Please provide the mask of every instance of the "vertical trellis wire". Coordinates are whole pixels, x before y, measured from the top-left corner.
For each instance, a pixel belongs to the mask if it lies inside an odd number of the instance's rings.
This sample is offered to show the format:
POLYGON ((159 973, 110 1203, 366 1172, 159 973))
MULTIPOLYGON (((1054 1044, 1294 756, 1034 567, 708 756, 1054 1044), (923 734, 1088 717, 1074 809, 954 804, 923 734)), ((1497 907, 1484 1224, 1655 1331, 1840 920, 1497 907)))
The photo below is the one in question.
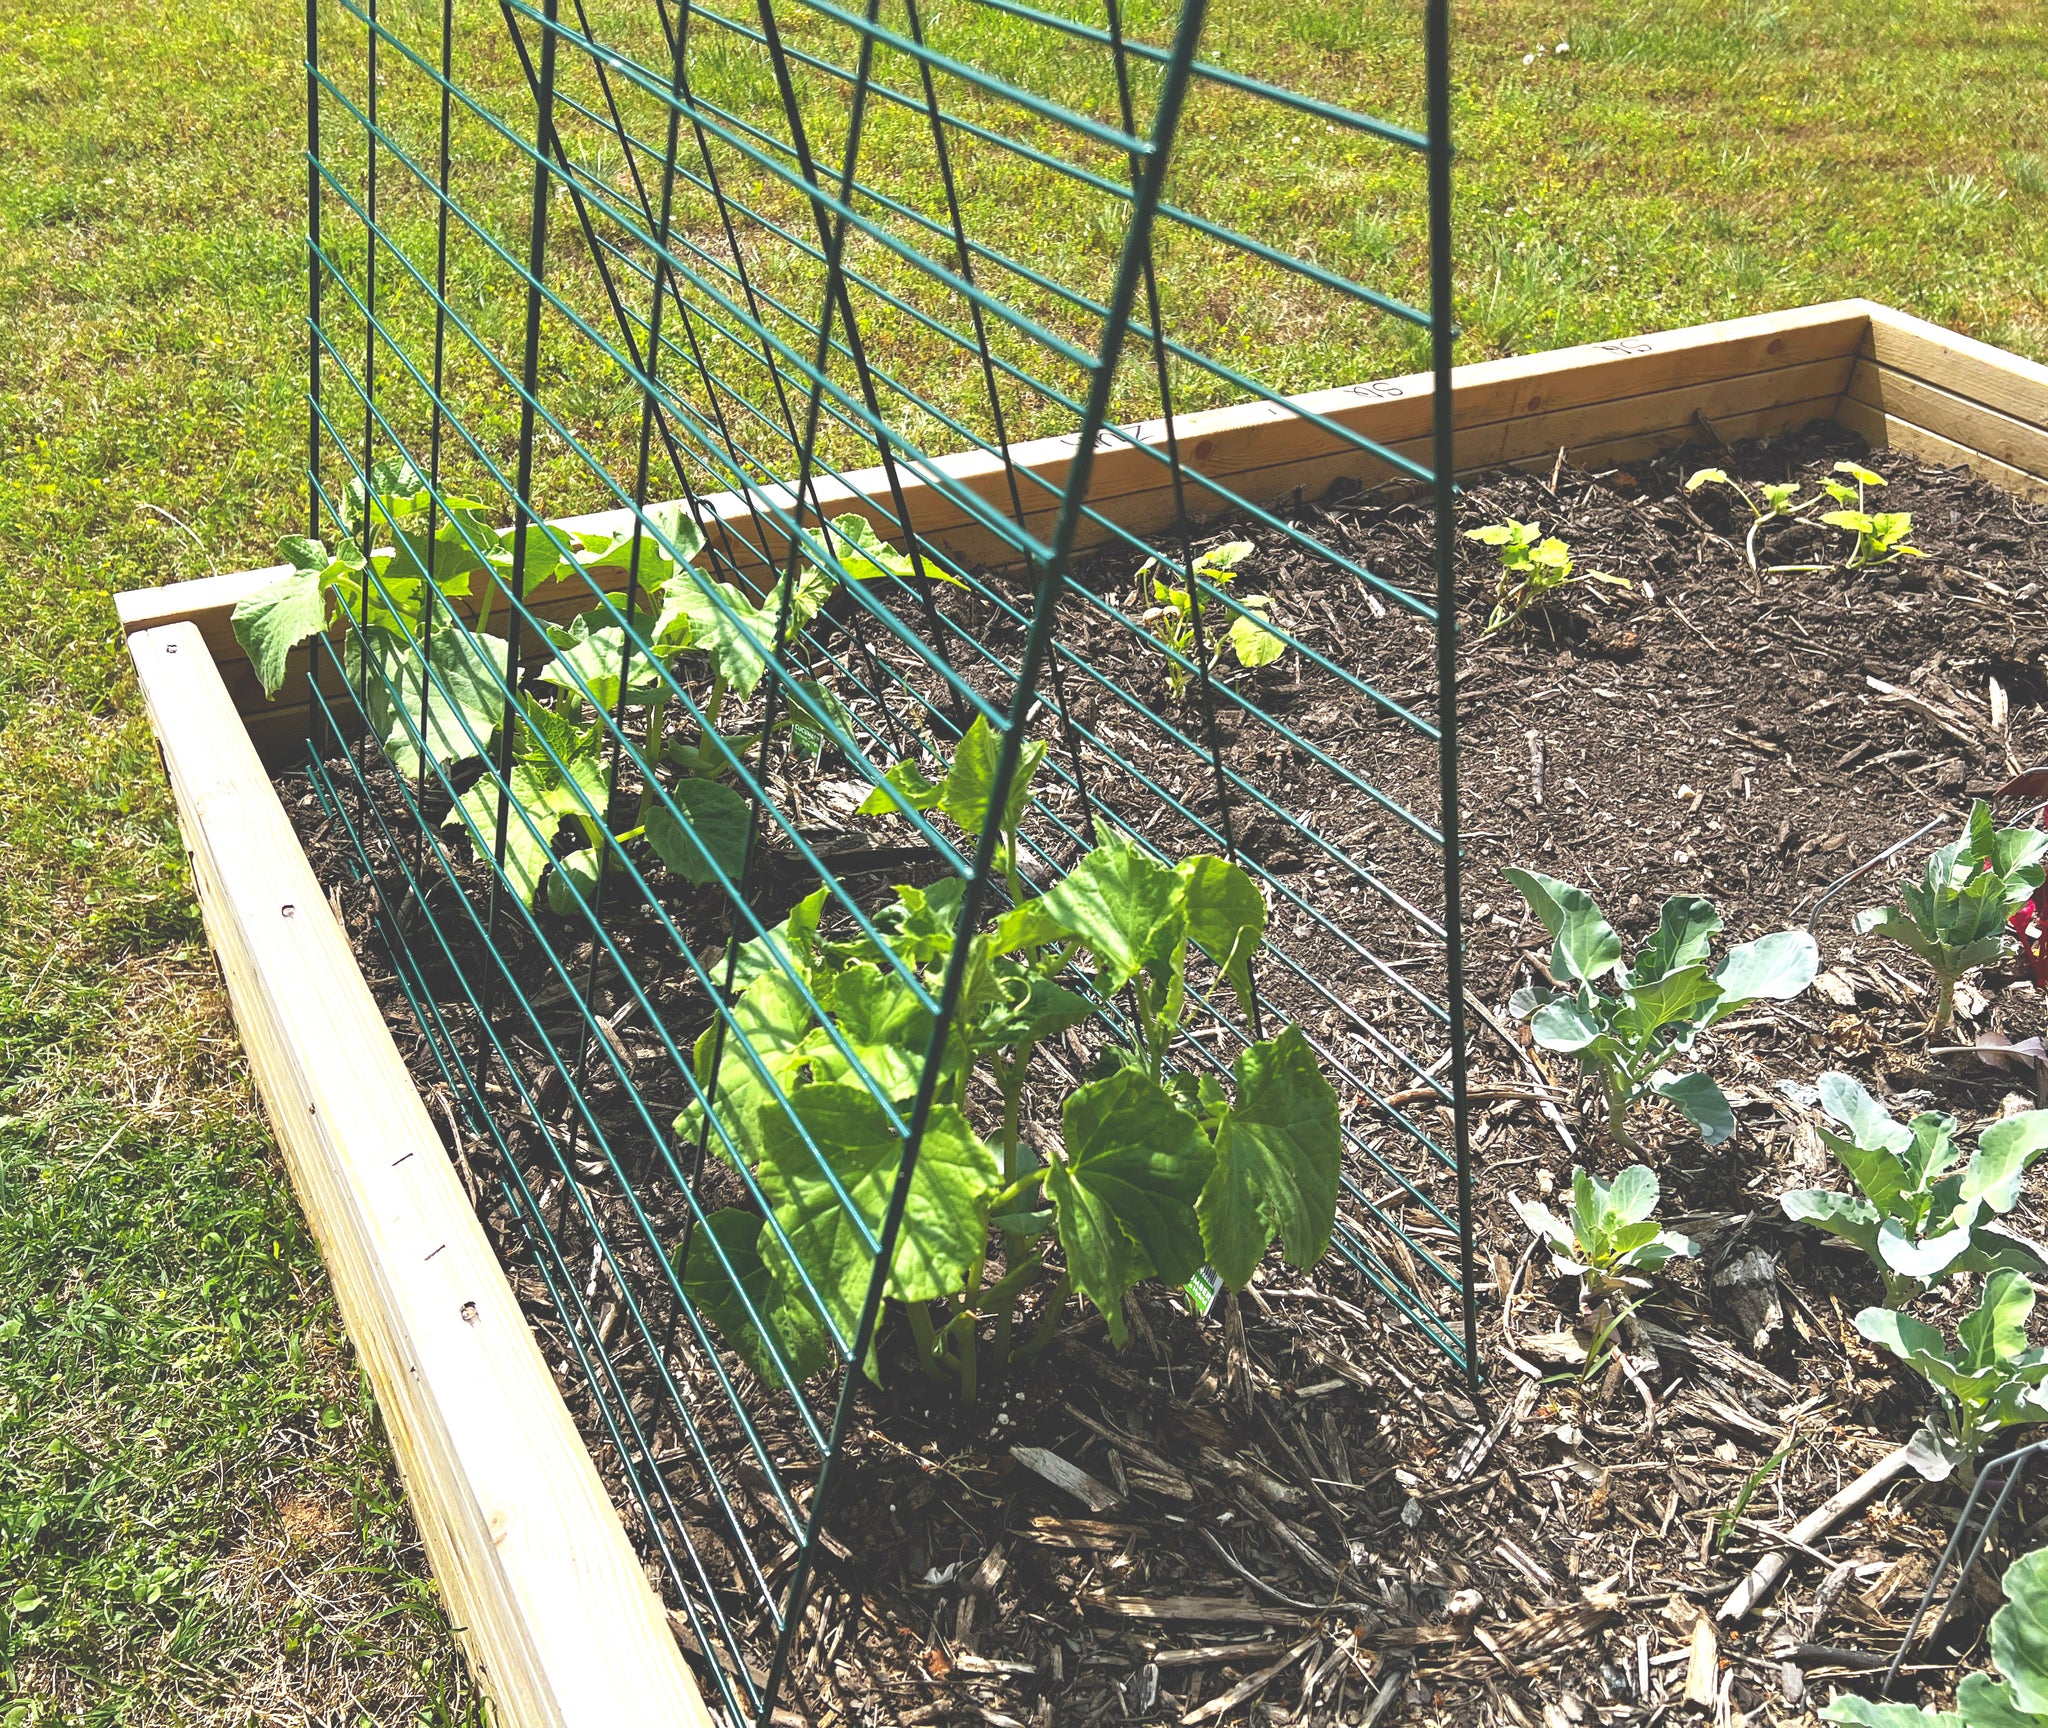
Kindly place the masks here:
POLYGON ((1117 1, 979 0, 941 12, 894 0, 308 0, 309 530, 369 552, 284 701, 304 703, 318 808, 348 840, 457 1152, 637 1539, 660 1568, 715 1700, 734 1722, 766 1721, 787 1678, 967 966, 962 942, 935 979, 896 959, 876 922, 890 881, 958 881, 965 929, 1010 903, 992 826, 971 845, 932 814, 866 821, 853 808, 899 758, 939 762, 978 718, 997 735, 996 808, 1035 741, 1048 743, 1022 826, 1021 886, 1041 889, 1107 828, 1168 861, 1213 849, 1254 873, 1272 910, 1249 1013, 1220 993, 1193 1004, 1176 1065, 1220 1071, 1263 1030, 1299 1025, 1345 1101, 1346 1167, 1335 1246, 1344 1263, 1464 1374, 1476 1372, 1458 852, 1450 415, 1435 411, 1426 457, 1377 443, 1227 356, 1199 288, 1313 298, 1345 332, 1388 319, 1429 342, 1436 405, 1448 402, 1452 345, 1447 5, 1418 12, 1419 132, 1204 59, 1205 0, 1135 20, 1117 1), (708 1265, 754 1322, 759 1287, 710 1218, 726 1205, 767 1211, 719 1092, 742 1084, 799 1137, 871 1270, 854 1314, 803 1282, 836 1367, 807 1379, 774 1349, 746 1364, 689 1284, 708 1265), (1416 164, 1428 301, 1415 307, 1206 199, 1190 136, 1281 127, 1416 164), (1395 481, 1421 500, 1432 576, 1408 586, 1366 563, 1299 497, 1289 464, 1209 466, 1214 422, 1187 406, 1242 401, 1283 408, 1329 478, 1395 481), (923 1061, 890 1081, 765 934, 820 884, 829 926, 876 939, 923 1011, 923 1061), (883 1180, 859 1188, 789 1107, 772 1028, 740 1009, 741 972, 782 977, 823 1059, 866 1088, 898 1150, 883 1180), (1305 598, 1322 582, 1368 597, 1392 644, 1424 645, 1429 690, 1395 695, 1380 659, 1195 567, 1200 551, 1249 525, 1305 598), (678 876, 636 840, 589 880, 552 862, 565 830, 696 829, 709 783, 737 796, 745 834, 678 876), (756 687, 656 646, 657 610, 680 580, 756 687), (1287 644, 1286 671, 1252 677, 1224 653, 1232 625, 1263 619, 1287 644), (1181 649, 1149 617, 1145 564, 1199 598, 1181 649), (857 513, 907 562, 876 563, 827 521, 857 513), (794 611, 799 576, 830 579, 823 612, 794 611), (371 508, 399 474, 421 517, 371 508))

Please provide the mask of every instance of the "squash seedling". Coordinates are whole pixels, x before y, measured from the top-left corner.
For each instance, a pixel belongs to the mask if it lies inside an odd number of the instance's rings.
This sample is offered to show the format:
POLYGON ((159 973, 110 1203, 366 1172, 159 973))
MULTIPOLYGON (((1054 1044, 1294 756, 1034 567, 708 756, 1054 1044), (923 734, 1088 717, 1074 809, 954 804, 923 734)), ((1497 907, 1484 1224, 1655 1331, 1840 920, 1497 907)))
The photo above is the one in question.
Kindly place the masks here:
POLYGON ((1920 882, 1901 885, 1899 904, 1860 911, 1853 920, 1857 933, 1877 935, 1906 947, 1928 964, 1935 977, 1935 1003, 1930 1030, 1940 1031, 1952 1023, 1955 987, 1969 971, 1994 963, 2002 956, 2011 918, 2031 900, 2044 881, 2043 858, 2048 855, 2048 833, 2032 828, 1997 829, 1989 803, 1975 800, 1961 836, 1929 857, 1920 882))
POLYGON ((1527 1021, 1541 1047, 1573 1056, 1599 1087, 1609 1134, 1627 1148, 1627 1111, 1652 1094, 1673 1103, 1713 1146, 1734 1131, 1733 1113, 1716 1083, 1704 1073, 1679 1073, 1666 1066, 1667 1058, 1688 1053, 1702 1033, 1748 1002, 1792 999, 1818 974, 1818 947, 1806 931, 1782 931, 1732 948, 1717 967, 1709 968, 1709 942, 1724 926, 1710 903, 1692 896, 1674 896, 1664 903, 1657 932, 1629 966, 1619 936, 1584 890, 1537 873, 1512 868, 1505 872, 1554 939, 1548 969, 1562 989, 1520 988, 1510 1000, 1511 1012, 1527 1021), (1611 978, 1613 995, 1597 987, 1611 978))
POLYGON ((2003 1427, 2048 1421, 2048 1348, 2028 1347, 2025 1326, 2036 1299, 2034 1288, 2017 1272, 1999 1269, 1986 1278, 1978 1308, 1959 1323, 1953 1348, 1935 1327, 1885 1306, 1864 1309, 1855 1317, 1857 1331, 1917 1371, 1928 1384, 1936 1404, 1931 1420, 1915 1437, 1914 1466, 1928 1480, 1942 1480, 1959 1468, 1968 1476, 1983 1445, 2003 1427))
POLYGON ((1866 503, 1866 488, 1886 484, 1883 477, 1855 463, 1838 460, 1833 471, 1849 475, 1854 487, 1832 479, 1823 482, 1824 491, 1845 508, 1824 513, 1819 520, 1829 525, 1846 530, 1857 538, 1847 563, 1850 569, 1890 561, 1902 555, 1922 558, 1927 554, 1905 542, 1912 529, 1912 516, 1906 512, 1869 512, 1866 503))
POLYGON ((1577 571, 1567 543, 1560 538, 1543 536, 1540 524, 1509 520, 1466 531, 1465 537, 1496 548, 1500 559, 1496 601, 1484 632, 1488 634, 1511 624, 1518 625, 1562 589, 1586 580, 1626 589, 1630 581, 1598 571, 1577 571))
POLYGON ((1794 517, 1801 506, 1798 496, 1802 488, 1797 482, 1758 483, 1754 493, 1720 468, 1703 468, 1690 475, 1684 488, 1689 494, 1706 485, 1724 486, 1734 491, 1751 511, 1753 519, 1745 539, 1745 555, 1753 572, 1758 569, 1755 547, 1758 532, 1767 520, 1794 517))
MULTIPOLYGON (((1140 620, 1170 651, 1167 670, 1169 687, 1176 700, 1185 693, 1190 677, 1185 661, 1192 660, 1196 650, 1196 605, 1202 605, 1205 634, 1209 614, 1196 586, 1184 590, 1166 579, 1174 573, 1152 559, 1137 574, 1141 588, 1149 579, 1153 603, 1142 612, 1140 620)), ((1255 668, 1276 662, 1285 652, 1285 640, 1259 620, 1272 606, 1268 595, 1242 595, 1238 603, 1254 616, 1236 616, 1210 658, 1212 667, 1228 652, 1242 667, 1255 668)), ((1192 561, 1195 583, 1206 580, 1219 586, 1233 581, 1237 567, 1254 549, 1251 542, 1233 541, 1205 550, 1192 561)))
POLYGON ((1590 1296, 1623 1285, 1645 1286, 1638 1274, 1656 1273, 1672 1259, 1697 1255, 1697 1245, 1683 1234, 1662 1228, 1653 1216, 1660 1196, 1660 1182, 1649 1168, 1635 1164, 1620 1171, 1611 1183, 1604 1183, 1579 1166, 1572 1171, 1571 1203, 1563 1220, 1543 1204, 1511 1196, 1511 1202, 1528 1228, 1548 1247, 1556 1271, 1585 1278, 1590 1296))
POLYGON ((2025 1111, 1984 1128, 1976 1151, 1959 1171, 1956 1118, 1937 1112, 1919 1112, 1908 1125, 1899 1123, 1850 1075, 1829 1071, 1817 1081, 1822 1109, 1845 1133, 1819 1128, 1819 1136, 1841 1161, 1859 1192, 1852 1194, 1816 1189, 1790 1190, 1780 1198, 1785 1215, 1853 1242, 1868 1255, 1885 1281, 1887 1308, 1903 1308, 1939 1279, 1965 1272, 1987 1273, 2001 1266, 2027 1275, 2048 1276, 2048 1265, 2028 1243, 1988 1222, 2017 1205, 2023 1175, 2048 1147, 2048 1111, 2025 1111))

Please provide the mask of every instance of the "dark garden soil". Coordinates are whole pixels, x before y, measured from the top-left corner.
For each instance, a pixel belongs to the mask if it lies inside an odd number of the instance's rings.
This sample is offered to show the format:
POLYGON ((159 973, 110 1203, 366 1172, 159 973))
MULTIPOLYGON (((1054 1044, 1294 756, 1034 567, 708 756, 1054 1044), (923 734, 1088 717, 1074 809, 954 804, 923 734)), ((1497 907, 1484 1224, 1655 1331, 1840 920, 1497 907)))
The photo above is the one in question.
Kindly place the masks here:
MULTIPOLYGON (((1984 1033, 2022 1039, 2044 1029, 2030 982, 1980 975, 1955 1029, 1930 1043, 1925 975, 1908 955, 1853 935, 1848 922, 1952 831, 1970 796, 2048 754, 2048 510, 1824 429, 1791 440, 1685 452, 1618 470, 1494 475, 1466 492, 1460 523, 1533 520, 1628 589, 1582 584, 1553 609, 1486 637, 1494 555, 1461 542, 1463 796, 1471 995, 1504 1028, 1510 991, 1541 974, 1548 943, 1500 872, 1519 862, 1588 886, 1632 943, 1675 891, 1712 898, 1735 941, 1813 919, 1826 971, 1801 999, 1735 1018, 1700 1053, 1738 1109, 1736 1137, 1710 1151, 1674 1116, 1645 1112, 1642 1155, 1664 1182, 1663 1218, 1702 1243, 1624 1327, 1629 1351, 1589 1376, 1576 1284, 1552 1279, 1507 1198, 1555 1193, 1578 1160, 1609 1176, 1624 1161, 1581 1116, 1568 1067, 1481 1023, 1473 1032, 1483 1408, 1416 1328, 1337 1257, 1305 1276, 1271 1261, 1245 1297, 1200 1319, 1172 1292, 1133 1299, 1133 1343, 1120 1354, 1076 1303, 1046 1358, 963 1415, 885 1353, 885 1387, 860 1390, 815 1600, 798 1634, 790 1719, 816 1723, 1395 1722, 1793 1721, 1896 1648, 1960 1498, 1909 1475, 1837 1531, 1796 1548, 1786 1587, 1739 1627, 1697 1625, 1792 1524, 1909 1435, 1923 1408, 1919 1389, 1850 1324, 1881 1292, 1865 1262, 1785 1223, 1776 1198, 1788 1186, 1837 1184, 1812 1128, 1811 1081, 1830 1067, 1853 1072, 1899 1112, 1940 1107, 1971 1128, 2035 1102, 2034 1079, 1958 1051, 1984 1033), (1929 557, 1850 571, 1841 532, 1807 521, 1767 525, 1752 569, 1741 503, 1680 482, 1706 461, 1747 480, 1818 480, 1842 456, 1868 460, 1929 557), (1089 1504, 1019 1462, 1014 1445, 1043 1448, 1093 1478, 1089 1504), (1950 825, 1823 903, 1828 884, 1939 818, 1950 825)), ((690 1439, 660 1424, 650 1374, 571 1197, 632 1239, 617 1171, 583 1145, 574 1190, 498 1068, 493 1101, 578 1274, 582 1345, 562 1322, 497 1179, 502 1155, 437 1106, 546 1353, 644 1554, 687 1537, 764 1668, 773 1637, 713 1532, 690 1439), (577 1359, 595 1330, 679 1500, 673 1512, 635 1499, 577 1359)), ((1225 711, 1221 730, 1246 781, 1428 907, 1439 895, 1430 850, 1331 772, 1340 763, 1433 820, 1435 759, 1414 732, 1294 654, 1234 686, 1310 748, 1225 711)), ((1349 944, 1364 943, 1434 989, 1414 926, 1322 864, 1294 826, 1238 798, 1233 833, 1335 928, 1281 909, 1274 930, 1296 965, 1265 974, 1274 1001, 1343 1058, 1346 1109, 1398 1080, 1371 1032, 1399 1021, 1401 997, 1349 944)), ((1213 527, 1199 540, 1252 539, 1241 577, 1308 646, 1424 715, 1435 700, 1429 629, 1269 530, 1213 527)), ((1157 653, 1095 611, 1069 637, 1110 682, 1069 688, 1092 795, 1128 809, 1129 774, 1100 755, 1114 742, 1196 811, 1217 812, 1204 764, 1148 752, 1115 688, 1200 728, 1195 703, 1171 697, 1157 653)), ((349 838, 296 779, 283 790, 424 1090, 452 1098, 379 940, 349 838)), ((1414 594, 1431 590, 1429 516, 1418 504, 1361 494, 1291 507, 1293 524, 1414 594)), ((704 995, 652 913, 636 909, 613 931, 680 1047, 707 1021, 704 995)), ((573 1048, 573 1001, 540 942, 506 948, 539 1013, 510 1043, 557 1131, 567 1098, 546 1082, 539 1030, 573 1048)), ((606 1032, 659 1124, 687 1101, 668 1050, 600 978, 606 1032)), ((683 1206, 620 1083, 592 1089, 656 1228, 679 1230, 683 1206)), ((730 1480, 765 1506, 698 1349, 686 1337, 672 1363, 730 1480)), ((794 788, 817 811, 820 845, 896 848, 901 827, 855 824, 832 770, 794 788)), ((1979 1603, 1909 1670, 1931 1700, 1983 1652, 1979 1603)), ((397 856, 364 818, 397 810, 388 773, 347 802, 394 904, 397 856)), ((698 953, 722 952, 720 908, 679 889, 668 910, 698 953)), ((995 652, 1015 650, 1015 625, 949 593, 947 613, 995 652)), ((2002 1554, 2037 1545, 2048 1499, 2023 1491, 1999 1538, 2002 1554)), ((795 865, 768 877, 756 909, 771 922, 813 884, 795 865)), ((476 1036, 444 965, 427 974, 466 1052, 476 1036)), ((1130 561, 1100 563, 1089 585, 1117 606, 1130 601, 1130 561)), ((747 1512, 772 1580, 788 1565, 767 1513, 747 1512)), ((841 855, 880 884, 905 878, 901 857, 841 855)), ((802 1458, 788 1414, 764 1417, 777 1458, 802 1458)), ((554 951, 580 982, 590 947, 566 927, 554 951)), ((732 1176, 706 1171, 707 1207, 739 1196, 732 1176)), ((457 859, 457 880, 482 899, 477 865, 457 859)))

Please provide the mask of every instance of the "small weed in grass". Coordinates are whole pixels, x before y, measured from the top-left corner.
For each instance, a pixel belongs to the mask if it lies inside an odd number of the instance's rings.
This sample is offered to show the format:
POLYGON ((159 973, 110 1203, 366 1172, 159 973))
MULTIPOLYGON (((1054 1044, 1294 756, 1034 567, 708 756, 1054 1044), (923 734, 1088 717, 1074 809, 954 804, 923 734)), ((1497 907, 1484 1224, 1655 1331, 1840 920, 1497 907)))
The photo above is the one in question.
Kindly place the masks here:
POLYGON ((2048 197, 2048 157, 2036 152, 2012 151, 2001 157, 2001 164, 2014 193, 2027 197, 2048 197))

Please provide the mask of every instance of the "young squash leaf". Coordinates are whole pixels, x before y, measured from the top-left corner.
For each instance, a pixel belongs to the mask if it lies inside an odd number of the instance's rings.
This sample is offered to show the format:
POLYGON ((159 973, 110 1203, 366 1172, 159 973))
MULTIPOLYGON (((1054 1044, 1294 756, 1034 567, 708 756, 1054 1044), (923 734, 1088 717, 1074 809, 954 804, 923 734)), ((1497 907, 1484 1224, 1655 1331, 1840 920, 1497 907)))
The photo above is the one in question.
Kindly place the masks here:
MULTIPOLYGON (((1285 654, 1287 645, 1285 639, 1257 618, 1240 615, 1233 619, 1228 632, 1229 647, 1239 663, 1249 669, 1274 663, 1285 654)), ((1251 612, 1263 613, 1271 606, 1270 598, 1263 595, 1244 595, 1240 602, 1251 612)))

